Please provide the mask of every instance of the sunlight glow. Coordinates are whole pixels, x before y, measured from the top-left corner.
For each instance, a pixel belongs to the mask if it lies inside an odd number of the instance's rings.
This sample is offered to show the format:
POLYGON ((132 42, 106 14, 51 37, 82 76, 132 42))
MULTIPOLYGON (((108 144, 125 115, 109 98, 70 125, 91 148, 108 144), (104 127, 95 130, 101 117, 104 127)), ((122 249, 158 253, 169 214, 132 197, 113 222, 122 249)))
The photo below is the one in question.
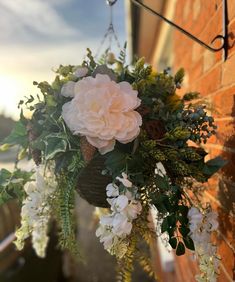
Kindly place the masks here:
POLYGON ((14 117, 12 118, 17 119, 19 114, 19 110, 17 107, 18 101, 23 97, 25 89, 25 83, 22 81, 13 76, 8 75, 4 74, 4 75, 0 74, 0 113, 9 116, 14 117))

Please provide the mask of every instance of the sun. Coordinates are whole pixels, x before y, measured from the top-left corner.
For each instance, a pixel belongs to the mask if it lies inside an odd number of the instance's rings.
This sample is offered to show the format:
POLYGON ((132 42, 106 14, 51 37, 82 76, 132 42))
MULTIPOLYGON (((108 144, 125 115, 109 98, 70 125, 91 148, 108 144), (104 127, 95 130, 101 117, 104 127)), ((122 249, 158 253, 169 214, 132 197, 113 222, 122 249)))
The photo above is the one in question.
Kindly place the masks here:
POLYGON ((3 115, 9 116, 15 119, 17 119, 19 114, 19 110, 17 107, 18 102, 24 94, 23 94, 25 90, 25 86, 24 83, 17 78, 13 76, 10 75, 0 74, 0 113, 5 114, 3 115))

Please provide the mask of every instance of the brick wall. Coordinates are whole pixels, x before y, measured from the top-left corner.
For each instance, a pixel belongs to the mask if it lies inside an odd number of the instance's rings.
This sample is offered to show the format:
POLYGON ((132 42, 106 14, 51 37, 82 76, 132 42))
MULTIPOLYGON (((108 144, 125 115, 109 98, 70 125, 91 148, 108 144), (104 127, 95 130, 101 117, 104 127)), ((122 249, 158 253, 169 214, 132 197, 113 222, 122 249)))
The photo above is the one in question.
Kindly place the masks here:
MULTIPOLYGON (((223 52, 213 53, 207 50, 177 31, 174 31, 173 41, 174 47, 174 69, 184 67, 187 73, 184 87, 181 92, 190 91, 199 91, 212 107, 216 122, 218 126, 218 132, 216 136, 211 138, 206 146, 206 150, 213 156, 220 154, 229 161, 225 168, 215 177, 208 183, 209 189, 205 196, 205 201, 209 200, 214 208, 218 211, 220 226, 218 239, 219 253, 222 259, 221 264, 220 275, 218 281, 226 282, 235 280, 235 220, 235 113, 235 0, 227 0, 228 4, 229 26, 229 47, 227 60, 224 63, 223 56, 223 52)), ((204 41, 210 43, 215 36, 222 33, 222 0, 178 0, 176 5, 175 12, 174 21, 204 41)), ((177 281, 186 282, 195 281, 193 277, 197 269, 190 257, 181 257, 176 259, 176 267, 177 281)), ((220 43, 216 41, 215 46, 220 43)))

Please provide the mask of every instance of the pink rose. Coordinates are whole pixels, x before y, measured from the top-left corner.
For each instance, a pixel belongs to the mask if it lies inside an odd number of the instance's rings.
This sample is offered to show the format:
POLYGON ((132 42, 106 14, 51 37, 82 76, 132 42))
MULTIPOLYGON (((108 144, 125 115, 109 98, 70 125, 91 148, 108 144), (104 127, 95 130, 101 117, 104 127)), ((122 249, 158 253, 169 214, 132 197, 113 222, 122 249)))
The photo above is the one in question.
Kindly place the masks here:
POLYGON ((107 75, 97 74, 95 78, 91 77, 86 77, 74 84, 74 87, 71 87, 71 92, 70 97, 75 97, 69 102, 63 105, 62 115, 67 125, 74 134, 79 134, 85 136, 90 144, 99 149, 100 153, 103 154, 113 150, 116 140, 124 144, 131 142, 137 137, 140 131, 140 127, 142 123, 142 119, 139 113, 134 110, 140 105, 140 100, 137 96, 137 91, 133 90, 131 86, 128 82, 124 82, 117 83, 111 80, 107 75))

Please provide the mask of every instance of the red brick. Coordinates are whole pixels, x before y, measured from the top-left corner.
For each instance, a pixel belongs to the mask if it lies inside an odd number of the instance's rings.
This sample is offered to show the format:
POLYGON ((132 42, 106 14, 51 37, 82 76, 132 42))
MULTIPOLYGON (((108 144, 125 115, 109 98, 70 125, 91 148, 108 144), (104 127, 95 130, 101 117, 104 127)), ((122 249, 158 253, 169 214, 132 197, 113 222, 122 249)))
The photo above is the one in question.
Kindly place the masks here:
POLYGON ((222 69, 222 84, 223 86, 228 85, 235 84, 235 55, 231 56, 233 57, 228 58, 226 62, 223 64, 222 69))
POLYGON ((192 31, 194 34, 200 37, 201 32, 207 28, 207 24, 208 25, 212 24, 210 22, 211 19, 212 21, 213 17, 217 17, 220 16, 218 11, 220 6, 221 6, 221 0, 213 0, 207 1, 201 0, 201 6, 200 13, 198 17, 194 22, 194 25, 192 31), (205 20, 208 19, 207 21, 205 20))
POLYGON ((224 270, 221 266, 220 270, 220 274, 219 274, 217 282, 232 282, 232 279, 228 277, 230 275, 228 274, 227 274, 226 270, 224 270))
POLYGON ((181 279, 180 281, 183 282, 194 282, 195 280, 195 275, 199 273, 198 264, 196 260, 194 260, 191 252, 187 251, 185 255, 181 256, 175 256, 176 268, 178 273, 176 274, 180 275, 181 279))
POLYGON ((212 104, 214 112, 213 111, 213 116, 216 117, 222 117, 235 116, 235 86, 232 87, 218 92, 214 95, 212 97, 212 104))
MULTIPOLYGON (((235 148, 235 139, 234 135, 235 127, 235 119, 233 120, 216 120, 216 124, 218 127, 218 129, 214 139, 213 139, 213 143, 215 144, 218 145, 218 144, 232 149, 235 148)), ((210 140, 209 141, 211 144, 212 142, 211 140, 210 140)))
POLYGON ((194 63, 188 72, 189 76, 189 84, 191 84, 201 76, 203 72, 203 59, 202 57, 195 63, 194 63))
POLYGON ((227 244, 223 241, 218 242, 219 246, 218 247, 218 253, 221 257, 222 261, 222 263, 226 271, 231 278, 232 280, 233 274, 233 269, 235 265, 234 264, 234 254, 231 248, 229 248, 227 244))
MULTIPOLYGON (((234 20, 229 23, 228 30, 228 55, 231 56, 235 51, 235 17, 234 20)), ((235 4, 235 1, 234 2, 235 4)))
MULTIPOLYGON (((210 153, 210 157, 214 157, 220 155, 228 161, 228 164, 213 177, 207 185, 207 191, 202 200, 203 202, 210 201, 214 209, 218 212, 220 225, 219 229, 220 233, 219 242, 219 252, 222 258, 222 266, 220 275, 218 281, 223 282, 232 281, 232 271, 234 264, 233 253, 229 245, 234 243, 234 219, 231 215, 232 210, 235 214, 234 200, 235 196, 235 153, 230 152, 235 149, 235 141, 234 132, 235 126, 233 120, 229 117, 235 117, 235 42, 233 48, 231 46, 235 40, 235 0, 228 0, 230 22, 229 27, 230 36, 229 41, 230 47, 228 60, 224 63, 222 58, 223 52, 209 53, 201 46, 180 34, 178 31, 173 33, 174 39, 174 66, 180 67, 184 66, 187 74, 185 87, 180 90, 179 93, 186 91, 198 91, 211 102, 214 110, 213 114, 219 127, 217 136, 210 138, 205 148, 210 153)), ((209 44, 214 37, 222 33, 222 0, 212 0, 208 1, 198 0, 190 1, 192 16, 189 11, 183 12, 187 0, 178 0, 176 6, 175 21, 203 41, 209 44), (193 6, 197 6, 200 11, 198 14, 196 10, 193 6), (184 17, 187 13, 188 20, 184 17)), ((195 270, 189 262, 187 257, 181 257, 176 259, 177 281, 188 282, 191 278, 188 269, 194 273, 195 270), (177 276, 181 275, 181 279, 177 276)), ((217 47, 222 46, 219 39, 212 46, 217 47)))
POLYGON ((211 93, 212 93, 220 88, 221 82, 221 66, 219 65, 206 74, 201 78, 197 81, 192 84, 192 90, 200 92, 203 97, 204 95, 204 97, 211 93))
POLYGON ((224 151, 222 146, 221 145, 221 149, 213 148, 215 147, 210 147, 210 145, 209 143, 207 147, 206 145, 206 150, 209 154, 211 158, 213 158, 219 156, 220 156, 227 161, 227 164, 221 169, 219 173, 224 177, 230 181, 235 183, 235 173, 234 175, 235 167, 235 154, 230 152, 224 151))
POLYGON ((229 21, 230 21, 235 18, 235 1, 233 0, 227 0, 228 6, 228 15, 229 21))
POLYGON ((194 0, 193 5, 193 19, 194 21, 197 20, 200 14, 202 6, 201 0, 194 0))
MULTIPOLYGON (((209 20, 205 28, 201 34, 200 33, 200 38, 201 40, 207 42, 210 46, 211 41, 218 35, 221 34, 223 27, 223 21, 222 12, 223 10, 221 5, 220 7, 216 12, 213 17, 209 20)), ((218 47, 221 46, 221 42, 220 40, 216 40, 213 44, 214 47, 218 47)))

